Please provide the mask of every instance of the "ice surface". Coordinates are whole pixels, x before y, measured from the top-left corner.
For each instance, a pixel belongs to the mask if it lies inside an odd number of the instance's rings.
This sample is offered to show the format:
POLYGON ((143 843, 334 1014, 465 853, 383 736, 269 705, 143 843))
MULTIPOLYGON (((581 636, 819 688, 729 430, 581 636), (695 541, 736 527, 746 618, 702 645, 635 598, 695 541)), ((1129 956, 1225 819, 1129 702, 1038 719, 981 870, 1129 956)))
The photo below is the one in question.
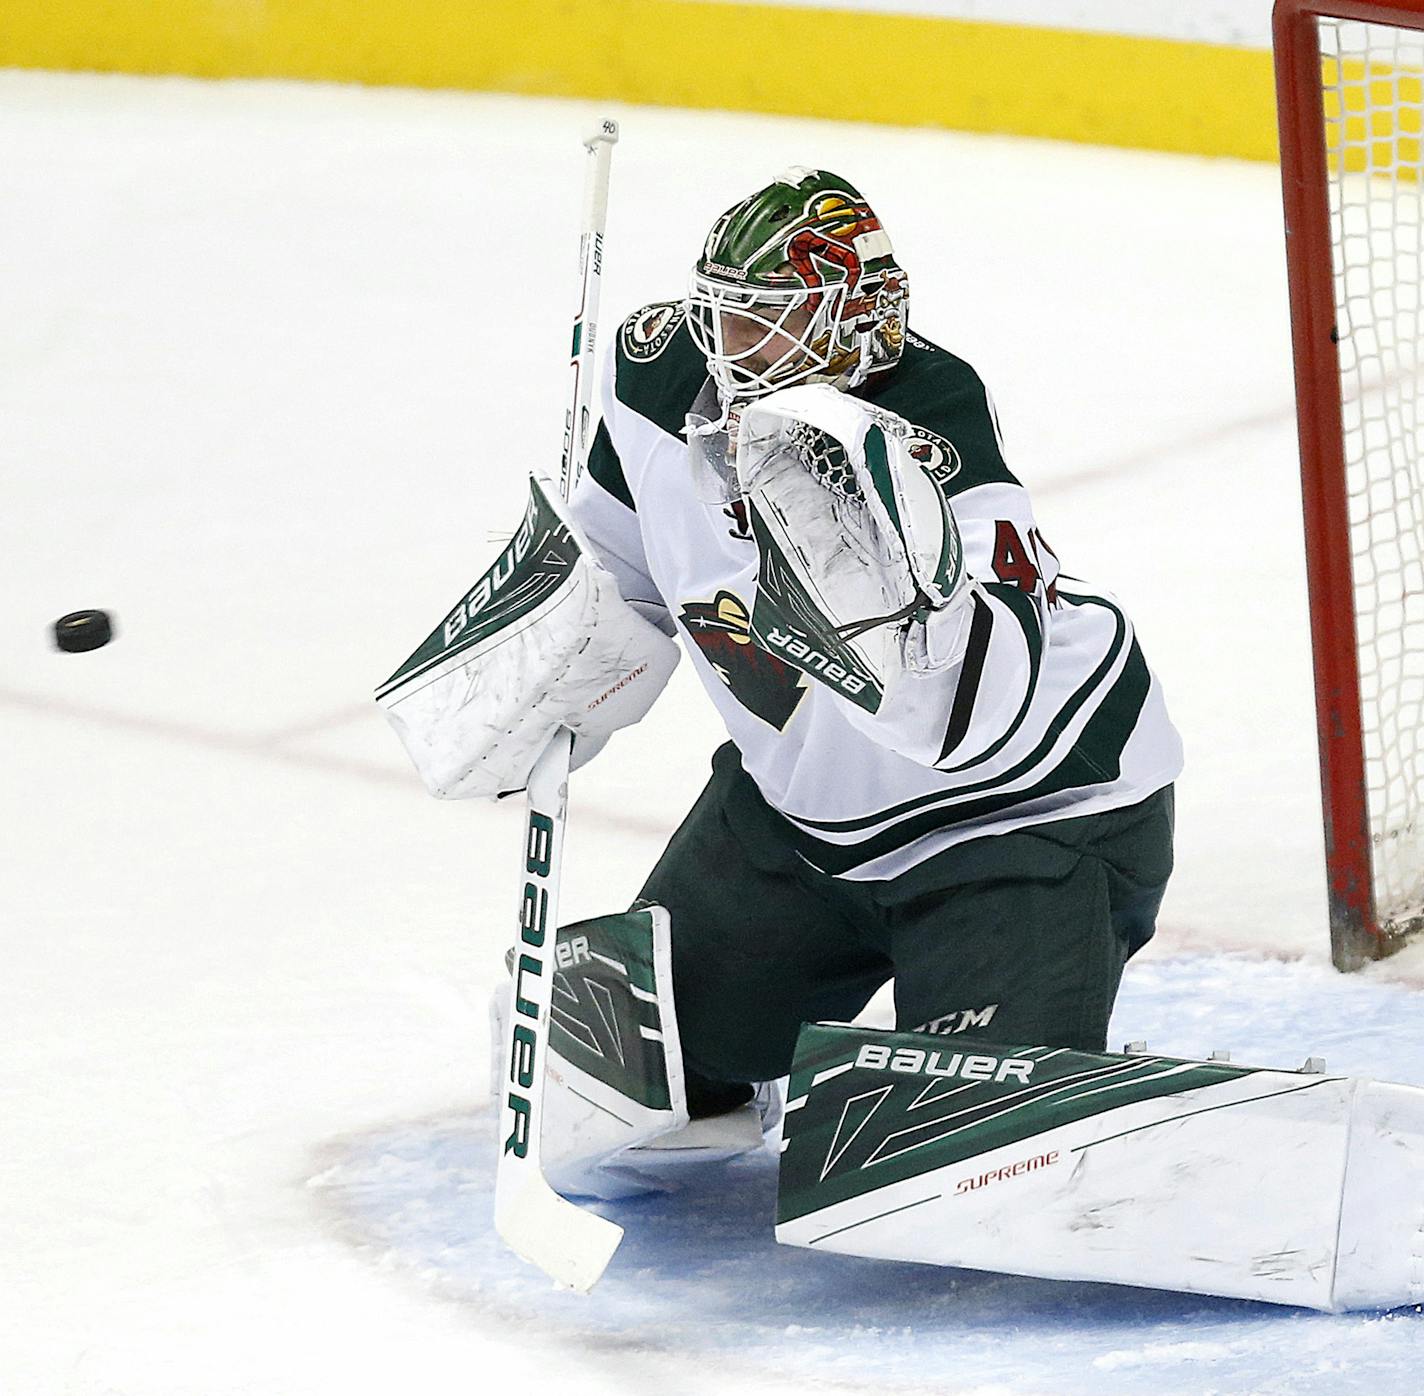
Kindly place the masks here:
MULTIPOLYGON (((513 922, 519 810, 428 801, 368 697, 489 560, 489 534, 513 529, 525 496, 524 468, 558 460, 586 105, 446 94, 0 73, 0 705, 6 741, 0 893, 0 1392, 12 1396, 311 1396, 475 1390, 534 1361, 567 1390, 791 1391, 798 1370, 831 1389, 967 1391, 1394 1391, 1424 1355, 1417 1316, 1336 1320, 1234 1304, 873 1265, 770 1248, 766 1168, 704 1181, 686 1218, 637 1227, 608 1282, 578 1307, 495 1258, 487 1230, 484 1000, 513 922), (115 612, 118 638, 93 654, 61 655, 47 643, 50 620, 91 605, 115 612)), ((675 297, 707 223, 746 188, 794 161, 842 169, 874 199, 914 277, 916 324, 974 361, 994 388, 1014 459, 1065 568, 1111 585, 1131 609, 1187 741, 1178 864, 1157 943, 1128 975, 1113 1039, 1289 1066, 1316 1052, 1333 1067, 1424 1082, 1419 949, 1347 981, 1326 968, 1321 852, 1276 172, 1270 168, 1003 140, 695 113, 614 110, 624 127, 614 166, 604 325, 642 301, 675 297)), ((624 904, 700 785, 717 731, 685 665, 643 729, 620 737, 575 781, 564 909, 571 919, 624 904)))
MULTIPOLYGON (((541 1276, 511 1263, 485 1221, 493 1189, 492 1118, 488 1113, 399 1125, 339 1143, 311 1185, 334 1225, 418 1282, 485 1314, 516 1322, 532 1303, 546 1303, 552 1322, 593 1342, 611 1335, 700 1363, 742 1360, 750 1348, 768 1370, 790 1381, 799 1371, 869 1389, 964 1389, 1006 1383, 1014 1391, 1136 1396, 1149 1384, 1157 1392, 1402 1392, 1410 1388, 1424 1347, 1424 1317, 1415 1312, 1329 1316, 1271 1306, 1102 1285, 1069 1284, 872 1261, 776 1246, 770 1235, 775 1208, 775 1162, 770 1154, 691 1174, 682 1193, 598 1206, 626 1228, 626 1238, 591 1302, 570 1294, 549 1295, 541 1276)), ((1324 1046, 1332 1070, 1424 1079, 1424 1027, 1411 989, 1340 978, 1332 969, 1225 956, 1160 959, 1129 979, 1113 1025, 1120 1034, 1152 1033, 1155 1052, 1200 1056, 1225 1048, 1237 1062, 1295 1069, 1301 1062, 1280 1052, 1283 1040, 1324 1046)))

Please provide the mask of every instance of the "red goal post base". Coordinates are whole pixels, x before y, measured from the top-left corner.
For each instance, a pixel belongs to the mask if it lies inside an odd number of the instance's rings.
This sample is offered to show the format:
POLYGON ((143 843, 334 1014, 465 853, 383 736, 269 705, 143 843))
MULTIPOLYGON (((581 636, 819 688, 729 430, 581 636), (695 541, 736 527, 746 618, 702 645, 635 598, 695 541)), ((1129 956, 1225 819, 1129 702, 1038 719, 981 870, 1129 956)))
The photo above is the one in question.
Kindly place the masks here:
MULTIPOLYGON (((1338 968, 1349 971, 1399 950, 1424 917, 1400 925, 1382 920, 1376 911, 1373 846, 1370 826, 1345 441, 1325 106, 1322 88, 1323 63, 1318 20, 1326 18, 1424 31, 1424 0, 1276 0, 1273 25, 1286 237, 1326 853, 1332 958, 1338 968)), ((1337 124, 1362 119, 1337 112, 1337 124)))

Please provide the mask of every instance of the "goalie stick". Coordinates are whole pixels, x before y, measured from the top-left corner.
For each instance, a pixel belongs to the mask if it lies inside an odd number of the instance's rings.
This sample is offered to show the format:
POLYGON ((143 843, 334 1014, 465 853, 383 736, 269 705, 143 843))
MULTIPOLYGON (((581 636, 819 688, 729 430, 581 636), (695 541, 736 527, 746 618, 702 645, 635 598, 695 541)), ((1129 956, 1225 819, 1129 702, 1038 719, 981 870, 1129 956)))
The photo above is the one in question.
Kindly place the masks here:
MULTIPOLYGON (((523 876, 512 1005, 503 1045, 507 1064, 499 1113, 495 1222, 499 1235, 518 1255, 545 1271, 558 1285, 585 1293, 597 1282, 623 1237, 621 1226, 578 1207, 555 1192, 542 1173, 540 1145, 562 851, 565 830, 572 733, 561 728, 540 756, 528 781, 523 876)), ((618 122, 605 118, 584 144, 589 154, 580 242, 581 293, 573 327, 571 355, 572 395, 566 418, 559 484, 562 497, 568 499, 585 463, 590 443, 590 400, 612 147, 618 139, 618 122)))

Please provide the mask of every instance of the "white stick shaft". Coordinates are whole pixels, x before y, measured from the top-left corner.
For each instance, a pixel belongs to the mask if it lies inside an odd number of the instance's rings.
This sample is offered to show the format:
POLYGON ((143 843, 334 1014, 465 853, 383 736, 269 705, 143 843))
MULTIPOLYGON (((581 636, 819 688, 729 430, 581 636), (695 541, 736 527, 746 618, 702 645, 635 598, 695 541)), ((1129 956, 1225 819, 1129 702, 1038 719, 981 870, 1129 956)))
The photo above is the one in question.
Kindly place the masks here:
MULTIPOLYGON (((512 1249, 566 1287, 586 1292, 599 1278, 622 1238, 622 1228, 559 1197, 544 1177, 540 1161, 546 1062, 555 961, 554 957, 572 734, 561 729, 541 755, 529 779, 518 943, 515 956, 513 1001, 505 1039, 505 1084, 500 1105, 495 1217, 497 1231, 512 1249)), ((583 468, 591 445, 589 416, 612 146, 618 138, 617 122, 605 119, 585 144, 590 154, 580 244, 580 298, 573 329, 571 402, 566 417, 559 490, 567 500, 583 468)))
POLYGON ((567 783, 572 735, 562 729, 539 757, 528 785, 519 939, 516 945, 512 1003, 505 1045, 508 1069, 501 1107, 495 1206, 496 1229, 510 1247, 563 1286, 586 1292, 597 1281, 622 1238, 621 1227, 573 1205, 553 1191, 542 1174, 541 1135, 561 867, 567 807, 567 783))
POLYGON ((617 122, 606 118, 584 143, 589 155, 579 253, 580 293, 571 342, 571 401, 566 417, 559 485, 563 498, 568 499, 584 469, 592 443, 590 406, 595 365, 598 314, 603 266, 603 241, 606 224, 612 149, 619 135, 617 122))

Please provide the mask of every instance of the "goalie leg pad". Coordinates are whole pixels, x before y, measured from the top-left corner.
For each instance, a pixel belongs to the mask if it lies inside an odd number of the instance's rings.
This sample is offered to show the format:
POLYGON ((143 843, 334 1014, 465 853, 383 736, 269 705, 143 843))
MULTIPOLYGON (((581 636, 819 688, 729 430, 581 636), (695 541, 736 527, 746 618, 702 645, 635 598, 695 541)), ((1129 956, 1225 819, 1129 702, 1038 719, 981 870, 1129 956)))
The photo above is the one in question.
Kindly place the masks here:
MULTIPOLYGON (((681 1049, 673 1001, 669 913, 659 905, 563 926, 557 935, 541 1151, 544 1172, 551 1186, 565 1195, 613 1199, 666 1188, 679 1167, 732 1157, 762 1146, 761 1117, 754 1104, 722 1116, 689 1122, 681 1049)), ((507 1013, 511 987, 502 983, 493 1003, 492 1022, 496 1065, 504 1048, 503 1015, 507 1013)))
POLYGON ((813 1025, 801 1033, 786 1109, 776 1238, 783 1243, 860 1255, 1063 1279, 1099 1281, 1269 1301, 1331 1311, 1399 1306, 1424 1301, 1424 1089, 1374 1081, 1152 1057, 993 1046, 929 1035, 813 1025))
MULTIPOLYGON (((627 1150, 682 1128, 688 1121, 681 1053, 673 1009, 668 913, 656 905, 633 912, 605 916, 559 928, 556 938, 540 1159, 548 1182, 561 1194, 612 1199, 648 1191, 646 1184, 618 1167, 617 1159, 627 1150)), ((496 992, 491 1014, 496 1066, 503 1051, 503 1019, 508 1010, 512 986, 503 982, 496 992)))

